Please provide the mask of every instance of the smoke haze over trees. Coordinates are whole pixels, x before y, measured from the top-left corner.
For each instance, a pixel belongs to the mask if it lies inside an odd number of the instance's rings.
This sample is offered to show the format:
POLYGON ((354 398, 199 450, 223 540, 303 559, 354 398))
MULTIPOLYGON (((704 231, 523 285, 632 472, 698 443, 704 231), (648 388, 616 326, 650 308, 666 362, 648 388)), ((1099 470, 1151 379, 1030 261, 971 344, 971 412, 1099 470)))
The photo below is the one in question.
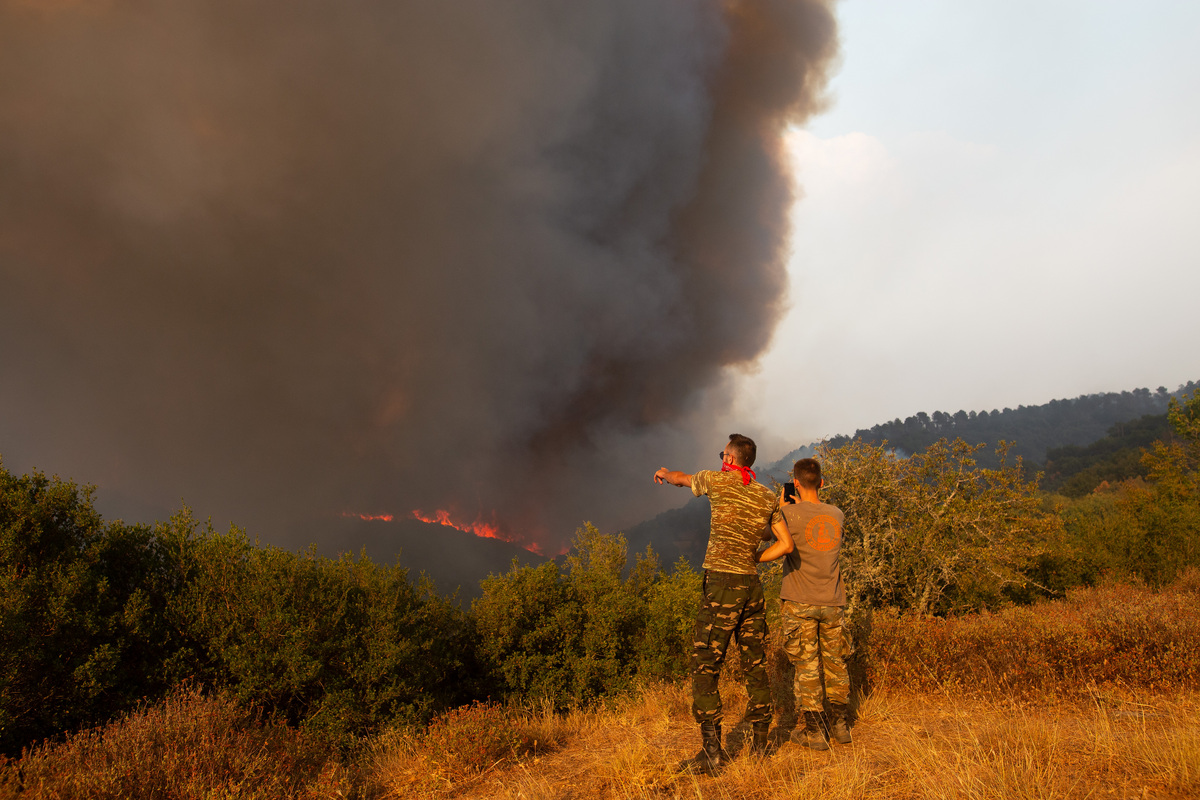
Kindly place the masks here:
POLYGON ((283 533, 343 511, 404 514, 415 508, 451 508, 466 518, 495 511, 514 534, 547 530, 552 538, 611 509, 637 519, 635 487, 670 454, 693 457, 688 414, 719 399, 724 368, 753 360, 768 343, 786 293, 783 251, 793 187, 779 150, 779 132, 819 110, 837 41, 829 0, 509 2, 461 4, 172 2, 52 3, 0 0, 0 449, 11 466, 90 476, 106 491, 165 509, 187 502, 276 541, 303 545, 312 532, 283 533))

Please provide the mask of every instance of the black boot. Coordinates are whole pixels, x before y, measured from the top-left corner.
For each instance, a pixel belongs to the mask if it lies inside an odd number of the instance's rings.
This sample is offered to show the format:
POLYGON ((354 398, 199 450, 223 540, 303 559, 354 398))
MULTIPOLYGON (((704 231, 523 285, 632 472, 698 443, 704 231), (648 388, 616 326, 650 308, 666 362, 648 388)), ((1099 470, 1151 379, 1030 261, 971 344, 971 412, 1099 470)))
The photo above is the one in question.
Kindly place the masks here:
POLYGON ((843 703, 830 703, 831 712, 830 723, 830 733, 833 740, 840 744, 848 744, 852 743, 852 737, 846 720, 848 709, 847 705, 843 703))
POLYGON ((722 768, 733 761, 722 745, 722 726, 720 722, 714 724, 716 734, 715 739, 717 747, 718 760, 719 768, 722 768))
POLYGON ((702 741, 702 748, 693 758, 684 760, 679 766, 679 770, 683 772, 690 772, 713 776, 717 775, 727 762, 731 760, 721 745, 721 732, 720 723, 705 722, 700 724, 702 741))
POLYGON ((800 745, 815 750, 823 751, 829 749, 820 720, 821 712, 817 711, 804 711, 805 726, 804 730, 796 729, 791 735, 791 740, 800 745))
POLYGON ((769 755, 769 736, 770 720, 753 722, 753 737, 749 751, 752 756, 765 757, 769 755))

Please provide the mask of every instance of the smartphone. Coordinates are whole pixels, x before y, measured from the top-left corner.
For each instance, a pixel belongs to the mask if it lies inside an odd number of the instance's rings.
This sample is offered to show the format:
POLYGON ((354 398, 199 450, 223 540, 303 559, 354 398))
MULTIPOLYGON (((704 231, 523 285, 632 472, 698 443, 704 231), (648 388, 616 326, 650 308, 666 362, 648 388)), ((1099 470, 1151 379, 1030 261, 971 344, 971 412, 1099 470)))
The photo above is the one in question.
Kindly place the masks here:
POLYGON ((796 488, 794 483, 789 481, 783 485, 782 503, 788 504, 797 502, 796 488))

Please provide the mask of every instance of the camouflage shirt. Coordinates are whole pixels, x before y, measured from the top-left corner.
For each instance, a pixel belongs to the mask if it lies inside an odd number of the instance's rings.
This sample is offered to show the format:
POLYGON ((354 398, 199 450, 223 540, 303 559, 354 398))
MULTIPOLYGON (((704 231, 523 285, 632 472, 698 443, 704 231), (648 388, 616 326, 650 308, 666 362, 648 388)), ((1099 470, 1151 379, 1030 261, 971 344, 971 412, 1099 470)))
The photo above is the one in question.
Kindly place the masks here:
POLYGON ((757 574, 756 551, 766 529, 782 519, 778 497, 762 484, 753 481, 743 486, 741 473, 736 471, 720 472, 701 470, 692 476, 691 490, 695 496, 708 495, 712 507, 711 528, 703 568, 707 570, 748 575, 757 574))

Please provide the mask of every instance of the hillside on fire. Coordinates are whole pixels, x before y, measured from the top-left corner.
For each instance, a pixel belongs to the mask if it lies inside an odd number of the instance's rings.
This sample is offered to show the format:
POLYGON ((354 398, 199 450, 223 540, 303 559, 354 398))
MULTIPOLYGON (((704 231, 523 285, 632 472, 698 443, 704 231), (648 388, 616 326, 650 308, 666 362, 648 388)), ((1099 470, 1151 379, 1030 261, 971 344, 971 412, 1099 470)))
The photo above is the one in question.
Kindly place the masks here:
MULTIPOLYGON (((0 469, 0 747, 14 761, 0 762, 0 786, 24 786, 65 748, 100 748, 143 715, 189 714, 177 709, 214 702, 205 719, 227 718, 228 733, 278 744, 294 736, 290 758, 341 764, 366 797, 365 755, 402 731, 416 732, 404 747, 423 747, 421 736, 500 736, 498 763, 566 745, 563 731, 538 744, 499 735, 492 717, 532 707, 548 713, 582 713, 685 676, 700 578, 694 566, 584 524, 562 560, 514 561, 482 580, 469 607, 407 569, 348 554, 336 558, 257 545, 241 528, 218 532, 185 509, 152 527, 105 520, 94 510, 94 489, 40 473, 18 475, 0 469)), ((1141 449, 1140 472, 1076 497, 1044 492, 1026 466, 999 449, 995 468, 980 465, 981 446, 944 438, 909 456, 862 439, 817 448, 829 479, 824 498, 846 511, 845 571, 857 648, 856 675, 865 698, 890 670, 913 670, 922 625, 965 625, 937 648, 979 647, 971 627, 1043 607, 1076 622, 1039 633, 1041 679, 1077 686, 1143 681, 1119 665, 1133 665, 1159 689, 1195 682, 1200 623, 1192 600, 1200 558, 1200 388, 1167 399, 1168 434, 1141 449), (1101 622, 1090 605, 1108 591, 1140 598, 1117 614, 1165 614, 1179 602, 1191 605, 1167 625, 1120 618, 1147 635, 1131 638, 1101 622)), ((962 664, 941 650, 921 656, 926 680, 952 680, 962 664)), ((1026 665, 988 661, 988 685, 1015 687, 1026 665)), ((779 565, 763 567, 772 614, 778 614, 779 565)))

